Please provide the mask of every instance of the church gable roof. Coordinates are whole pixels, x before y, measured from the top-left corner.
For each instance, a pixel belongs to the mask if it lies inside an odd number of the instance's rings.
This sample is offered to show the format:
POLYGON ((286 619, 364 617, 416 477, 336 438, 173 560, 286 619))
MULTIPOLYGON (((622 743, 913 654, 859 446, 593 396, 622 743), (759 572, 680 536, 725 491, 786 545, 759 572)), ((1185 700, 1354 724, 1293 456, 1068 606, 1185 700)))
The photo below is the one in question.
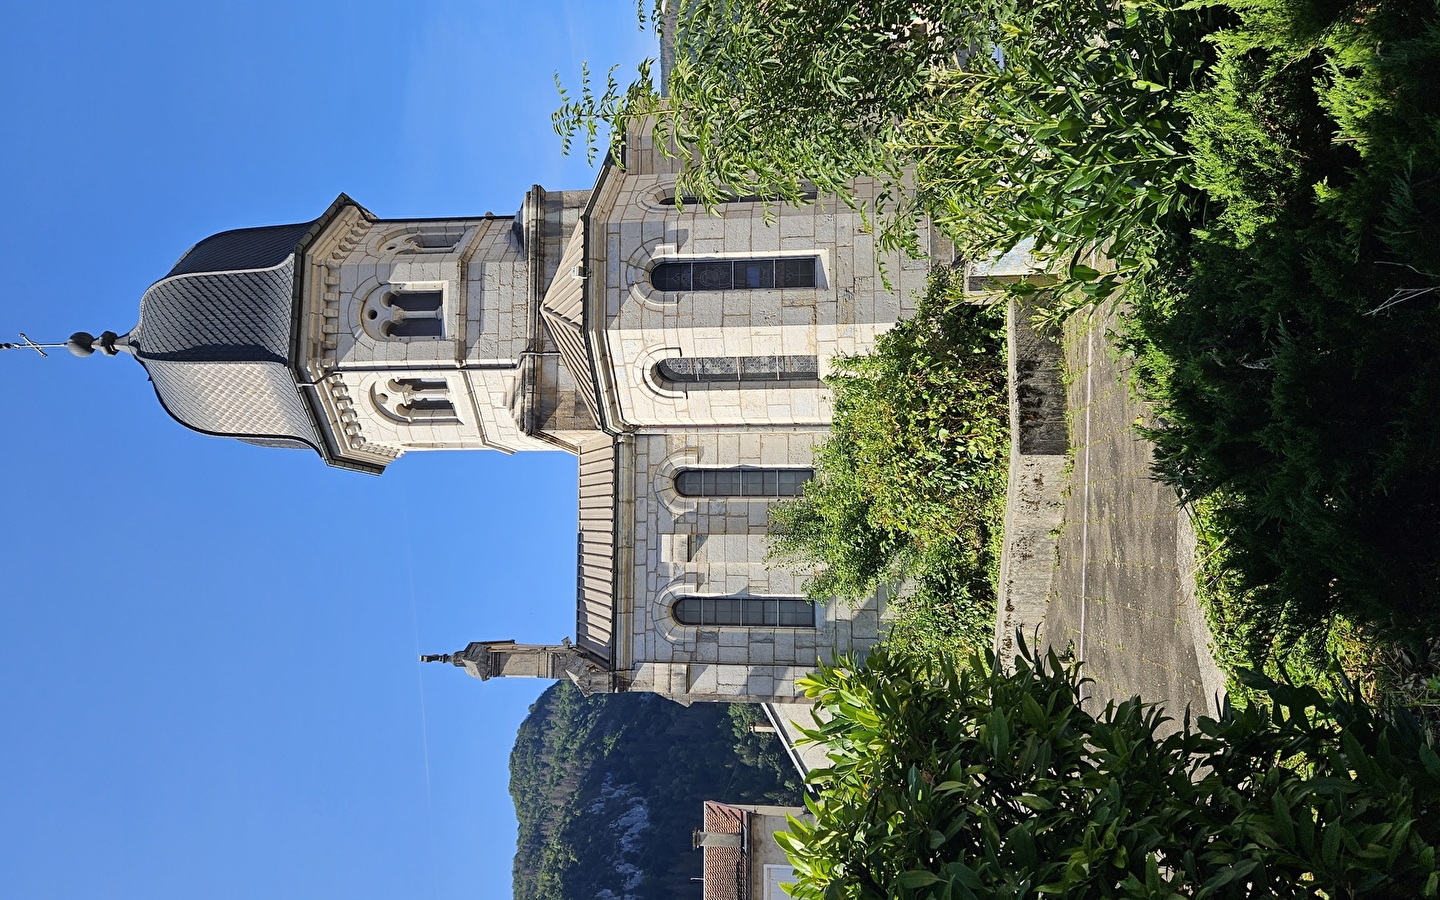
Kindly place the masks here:
POLYGON ((571 373, 582 401, 598 422, 600 414, 595 375, 584 337, 583 306, 586 281, 583 277, 585 226, 583 219, 575 228, 541 303, 541 312, 564 365, 571 373))

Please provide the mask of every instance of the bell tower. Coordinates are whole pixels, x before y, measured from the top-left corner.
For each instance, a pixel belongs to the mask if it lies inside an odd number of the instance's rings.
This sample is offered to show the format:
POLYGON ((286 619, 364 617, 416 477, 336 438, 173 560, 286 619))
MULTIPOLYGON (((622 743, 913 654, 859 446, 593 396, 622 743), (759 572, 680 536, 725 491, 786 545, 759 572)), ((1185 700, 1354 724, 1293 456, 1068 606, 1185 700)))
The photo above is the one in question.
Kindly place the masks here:
POLYGON ((446 219, 383 220, 342 196, 309 251, 299 276, 302 301, 295 336, 295 364, 309 384, 335 454, 378 466, 412 450, 493 448, 506 452, 534 449, 574 448, 573 435, 593 432, 596 423, 581 405, 568 421, 537 415, 536 409, 566 407, 555 395, 576 394, 574 379, 561 367, 540 314, 540 303, 567 234, 566 200, 577 209, 587 192, 548 193, 536 185, 527 195, 519 214, 446 219))
POLYGON ((66 347, 77 356, 127 353, 145 367, 161 404, 174 419, 193 430, 273 448, 312 448, 329 464, 376 474, 405 452, 436 449, 577 450, 598 431, 592 405, 565 364, 540 306, 590 192, 547 192, 537 185, 528 192, 518 214, 426 219, 381 219, 343 193, 314 221, 220 232, 197 243, 141 297, 139 323, 126 335, 77 333, 66 344, 4 343, 0 350, 66 347))

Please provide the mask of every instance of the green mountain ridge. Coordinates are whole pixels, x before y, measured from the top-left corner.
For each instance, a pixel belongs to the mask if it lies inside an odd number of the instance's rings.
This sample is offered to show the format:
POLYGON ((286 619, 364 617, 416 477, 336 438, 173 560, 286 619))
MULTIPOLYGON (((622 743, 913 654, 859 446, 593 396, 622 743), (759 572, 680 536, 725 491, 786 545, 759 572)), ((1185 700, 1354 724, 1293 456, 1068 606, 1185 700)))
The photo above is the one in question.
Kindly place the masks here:
POLYGON ((510 763, 510 789, 520 825, 513 871, 515 900, 699 900, 702 857, 692 849, 691 833, 699 827, 703 800, 755 803, 799 803, 799 780, 774 735, 750 732, 749 725, 763 718, 758 707, 742 704, 696 704, 688 708, 648 693, 583 696, 573 684, 558 681, 537 700, 518 732, 510 763))

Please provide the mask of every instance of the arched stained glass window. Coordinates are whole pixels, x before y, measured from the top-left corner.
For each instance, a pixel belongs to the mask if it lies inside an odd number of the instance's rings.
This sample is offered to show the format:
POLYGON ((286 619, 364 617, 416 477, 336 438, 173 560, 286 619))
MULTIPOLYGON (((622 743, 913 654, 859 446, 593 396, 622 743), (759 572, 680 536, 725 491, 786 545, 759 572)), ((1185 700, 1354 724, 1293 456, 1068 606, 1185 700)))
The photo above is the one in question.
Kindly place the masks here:
POLYGON ((669 261, 656 264, 651 271, 651 283, 659 291, 694 291, 701 292, 777 288, 812 288, 816 286, 817 256, 758 259, 697 260, 669 261))
POLYGON ((808 601, 801 598, 782 597, 686 596, 676 600, 672 608, 675 620, 684 625, 699 626, 757 626, 814 628, 816 623, 815 607, 808 601))
POLYGON ((803 490, 803 484, 815 476, 812 468, 767 468, 733 467, 729 468, 689 468, 680 470, 675 476, 675 489, 680 496, 690 498, 744 498, 767 499, 799 496, 803 490))
POLYGON ((788 356, 692 357, 668 357, 655 366, 656 379, 670 388, 701 384, 738 387, 743 383, 790 382, 820 383, 818 359, 814 354, 788 356))

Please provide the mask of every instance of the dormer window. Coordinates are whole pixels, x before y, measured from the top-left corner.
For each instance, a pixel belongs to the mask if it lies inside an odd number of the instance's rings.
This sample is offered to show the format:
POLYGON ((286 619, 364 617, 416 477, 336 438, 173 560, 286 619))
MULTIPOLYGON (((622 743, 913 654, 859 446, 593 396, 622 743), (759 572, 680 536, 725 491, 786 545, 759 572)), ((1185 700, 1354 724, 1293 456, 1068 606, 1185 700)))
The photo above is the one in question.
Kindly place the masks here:
POLYGON ((444 292, 438 289, 416 290, 389 289, 381 295, 378 302, 368 303, 365 312, 367 330, 389 339, 444 338, 444 292))

